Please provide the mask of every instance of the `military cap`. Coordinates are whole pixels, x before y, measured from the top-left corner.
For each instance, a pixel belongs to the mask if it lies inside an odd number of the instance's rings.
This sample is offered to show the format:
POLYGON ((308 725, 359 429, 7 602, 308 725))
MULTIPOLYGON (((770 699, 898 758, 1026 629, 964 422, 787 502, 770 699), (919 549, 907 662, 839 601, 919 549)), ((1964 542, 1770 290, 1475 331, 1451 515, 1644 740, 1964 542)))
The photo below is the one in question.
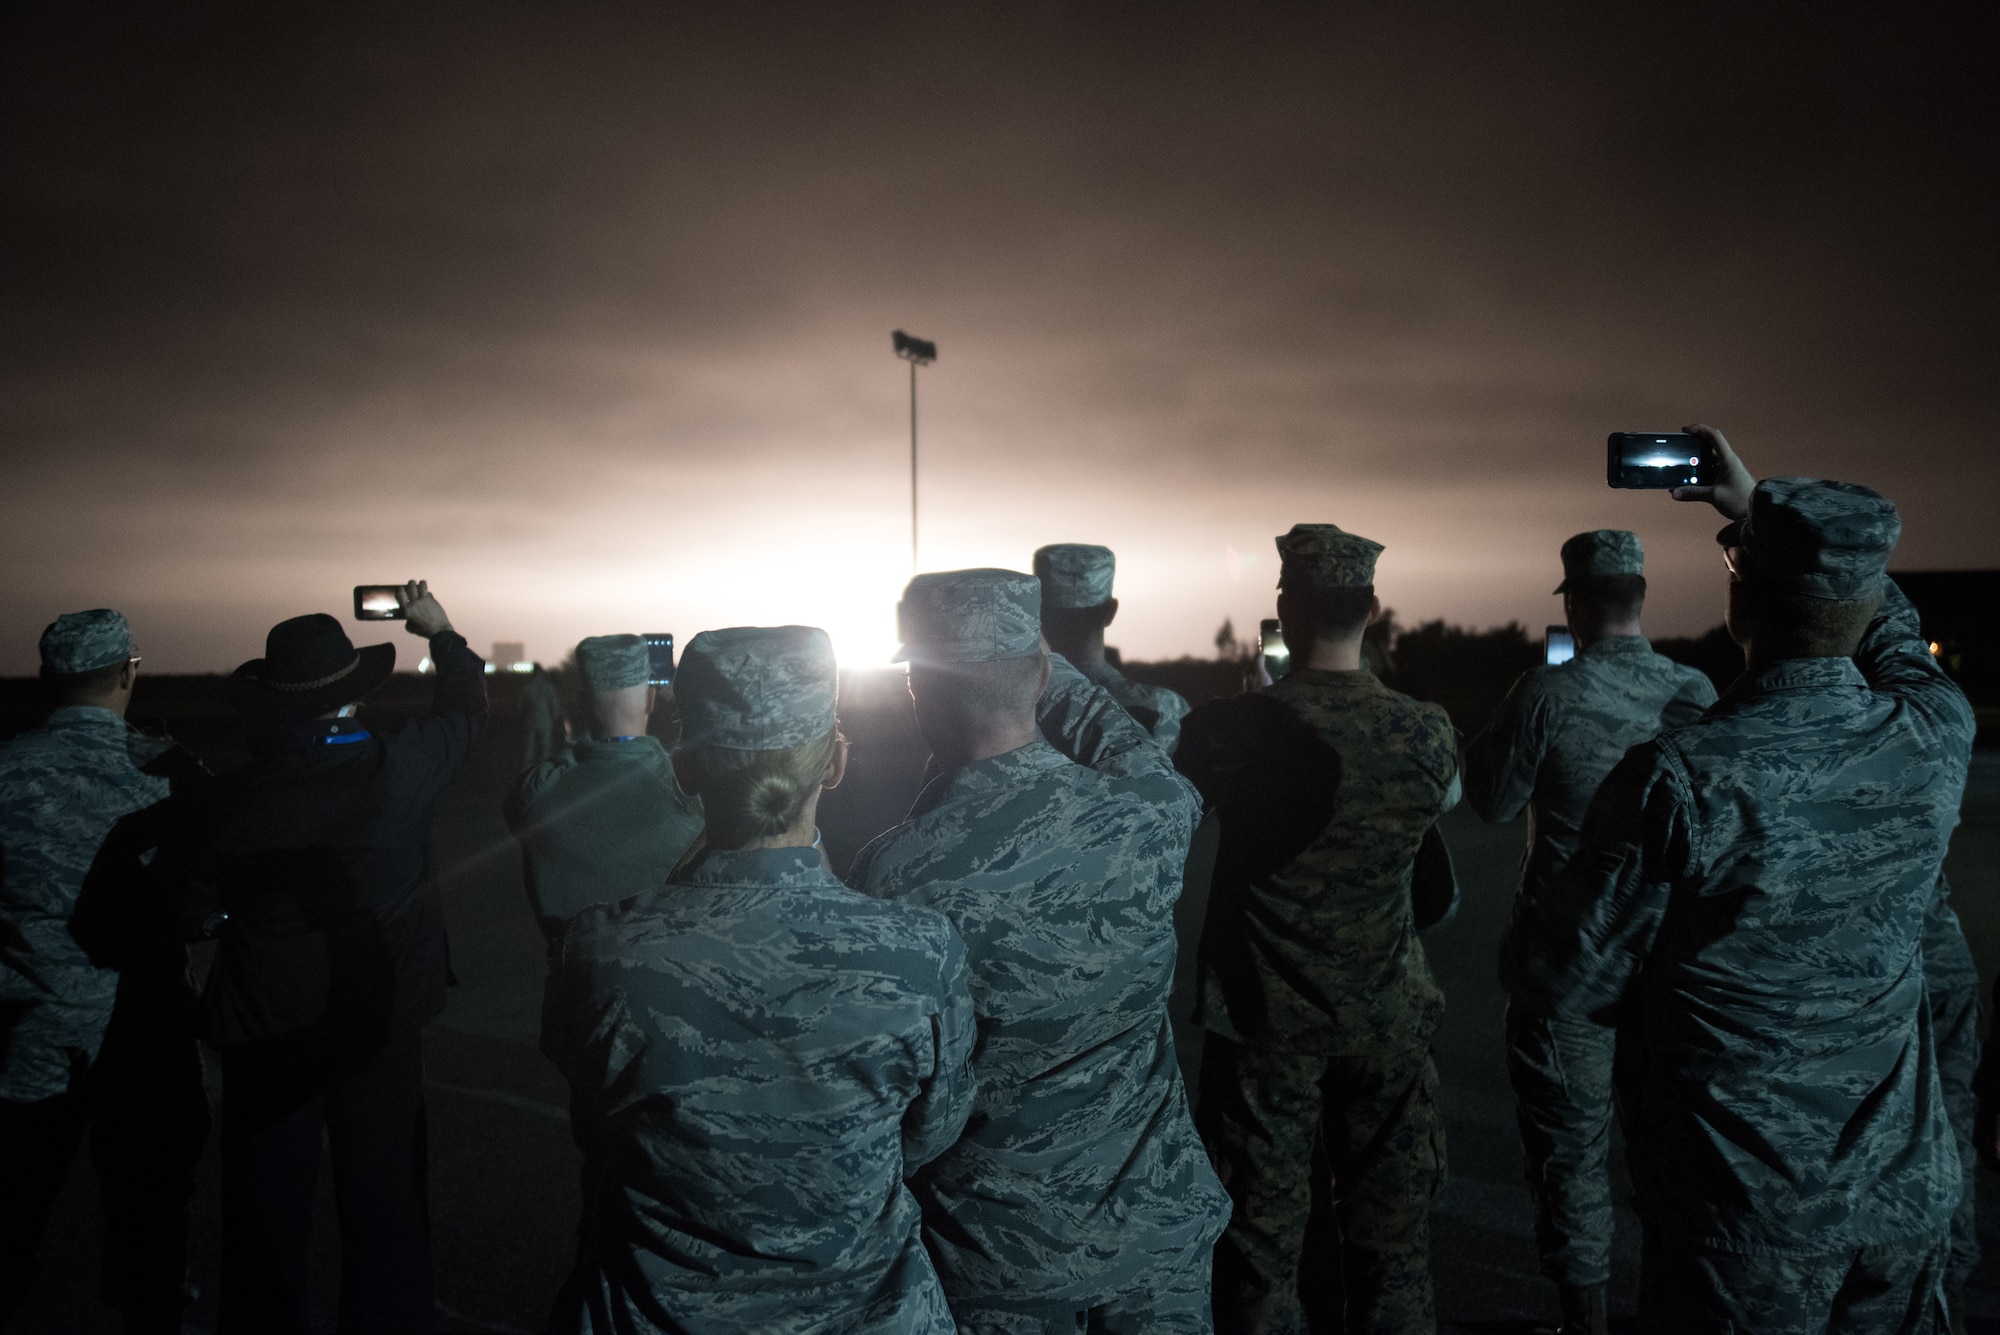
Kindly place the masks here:
POLYGON ((99 608, 86 611, 62 614, 43 631, 39 644, 42 667, 51 674, 68 675, 84 673, 127 661, 133 656, 133 647, 126 618, 116 610, 99 608))
POLYGON ((1279 587, 1303 590, 1368 587, 1373 584, 1376 559, 1383 545, 1344 531, 1333 524, 1295 524, 1289 532, 1275 539, 1281 565, 1279 587))
POLYGON ((1778 477, 1758 482, 1751 496, 1748 516, 1725 527, 1716 537, 1720 545, 1741 548, 1743 569, 1792 592, 1831 601, 1870 598, 1881 590, 1889 559, 1900 536, 1900 519, 1894 503, 1876 491, 1854 484, 1810 478, 1778 477))
POLYGON ((1643 574, 1644 560, 1643 547, 1637 534, 1629 531, 1601 529, 1577 534, 1566 541, 1559 550, 1565 578, 1553 592, 1563 593, 1573 581, 1598 576, 1643 574))
POLYGON ((1033 554, 1033 571, 1041 583, 1044 606, 1069 609, 1097 607, 1111 600, 1116 559, 1109 548, 1097 545, 1064 543, 1043 546, 1033 554))
POLYGON ((606 692, 647 684, 651 674, 650 660, 647 647, 641 637, 631 634, 588 637, 578 643, 576 650, 576 661, 585 686, 592 692, 606 692))
POLYGON ((681 747, 712 746, 735 750, 779 750, 800 746, 825 736, 835 727, 838 683, 835 655, 827 632, 812 626, 730 628, 699 633, 687 644, 674 684, 683 730, 681 747))
POLYGON ((902 647, 894 661, 972 663, 1019 657, 1039 652, 1041 645, 1041 584, 1034 576, 1004 569, 980 568, 920 574, 910 581, 898 606, 898 624, 902 647))

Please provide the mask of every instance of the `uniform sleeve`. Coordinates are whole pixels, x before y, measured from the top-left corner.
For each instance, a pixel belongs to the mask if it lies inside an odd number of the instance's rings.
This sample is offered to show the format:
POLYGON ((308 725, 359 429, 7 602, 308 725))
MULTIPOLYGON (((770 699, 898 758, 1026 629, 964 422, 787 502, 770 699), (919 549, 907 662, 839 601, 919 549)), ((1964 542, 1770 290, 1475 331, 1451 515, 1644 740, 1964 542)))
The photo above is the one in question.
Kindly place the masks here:
POLYGON ((934 1065, 917 1099, 907 1109, 901 1123, 904 1166, 906 1175, 939 1156, 956 1142, 972 1110, 974 1087, 971 1060, 977 1026, 969 990, 969 973, 965 944, 956 929, 947 928, 949 941, 940 975, 940 1009, 932 1019, 934 1065))
POLYGON ((1886 580, 1882 605, 1852 657, 1870 686, 1876 692, 1901 698, 1918 718, 1927 721, 1939 745, 1969 756, 1975 724, 1968 700, 1931 653, 1922 635, 1917 610, 1893 580, 1886 580))
POLYGON ((1159 687, 1157 694, 1159 705, 1158 719, 1152 731, 1155 742, 1171 757, 1177 750, 1182 721, 1190 711, 1189 703, 1179 694, 1159 687))
POLYGON ((1662 710, 1661 727, 1663 731, 1683 727, 1696 721, 1717 701, 1717 693, 1707 674, 1698 670, 1691 670, 1675 694, 1662 710))
POLYGON ((483 662, 456 632, 447 631, 431 637, 428 644, 438 678, 430 714, 411 723, 389 743, 392 755, 419 786, 436 790, 463 764, 486 723, 488 714, 483 662))
POLYGON ((1487 822, 1506 822, 1518 816, 1533 795, 1537 773, 1547 745, 1548 703, 1532 672, 1523 674, 1511 688, 1493 719, 1467 749, 1462 773, 1464 797, 1473 810, 1487 822))
POLYGON ((1046 740, 1066 757, 1102 773, 1120 777, 1174 773, 1170 758, 1143 727, 1106 690, 1089 681, 1060 655, 1050 654, 1050 678, 1037 706, 1037 721, 1046 740))
POLYGON ((1578 853, 1555 883, 1529 910, 1541 919, 1539 932, 1515 934, 1534 943, 1521 958, 1517 995, 1550 1015, 1611 1025, 1653 947, 1675 883, 1692 874, 1691 805, 1681 770, 1653 743, 1630 750, 1600 788, 1586 816, 1578 853))

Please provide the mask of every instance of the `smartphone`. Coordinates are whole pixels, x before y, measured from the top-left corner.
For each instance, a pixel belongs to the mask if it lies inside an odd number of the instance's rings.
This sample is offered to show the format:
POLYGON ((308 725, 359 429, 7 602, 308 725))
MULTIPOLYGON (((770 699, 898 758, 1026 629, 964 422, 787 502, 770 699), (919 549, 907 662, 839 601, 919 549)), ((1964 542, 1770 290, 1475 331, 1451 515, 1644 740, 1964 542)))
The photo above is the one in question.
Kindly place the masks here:
POLYGON ((397 596, 405 586, 398 585, 360 585, 353 588, 355 619, 365 621, 398 621, 407 619, 397 596))
POLYGON ((1720 464, 1709 441, 1705 437, 1679 432, 1613 432, 1607 439, 1607 480, 1610 487, 1629 489, 1662 489, 1686 485, 1712 485, 1720 480, 1720 464))
POLYGON ((1273 682, 1282 679, 1289 671, 1289 651, 1284 640, 1280 622, 1276 619, 1264 619, 1260 622, 1258 651, 1261 656, 1265 672, 1273 682))
POLYGON ((1549 625, 1545 632, 1545 665, 1556 665, 1570 661, 1575 655, 1575 639, 1566 625, 1549 625))
POLYGON ((673 677, 674 661, 674 638, 671 633, 651 632, 641 635, 648 649, 649 665, 649 675, 648 684, 656 686, 670 685, 673 677))

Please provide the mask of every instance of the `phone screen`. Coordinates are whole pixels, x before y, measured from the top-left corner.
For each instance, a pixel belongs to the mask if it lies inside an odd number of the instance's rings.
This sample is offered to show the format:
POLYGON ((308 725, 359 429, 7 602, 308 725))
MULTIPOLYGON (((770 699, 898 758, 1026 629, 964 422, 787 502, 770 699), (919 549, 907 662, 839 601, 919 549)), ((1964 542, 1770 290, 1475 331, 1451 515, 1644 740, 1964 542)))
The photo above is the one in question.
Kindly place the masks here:
POLYGON ((1662 489, 1685 485, 1713 485, 1720 470, 1708 439, 1688 433, 1668 432, 1654 433, 1618 432, 1610 434, 1607 444, 1607 480, 1611 487, 1631 489, 1662 489))
POLYGON ((1551 625, 1546 628, 1545 637, 1545 664, 1556 665, 1570 661, 1575 655, 1575 642, 1572 634, 1566 625, 1551 625))
POLYGON ((674 666, 674 637, 670 632, 645 633, 642 637, 647 647, 649 660, 649 684, 657 686, 671 684, 674 666))
POLYGON ((405 620, 405 614, 397 599, 402 585, 360 585, 353 588, 354 606, 354 615, 357 620, 405 620))
POLYGON ((1265 672, 1273 682, 1282 679, 1289 671, 1289 651, 1284 640, 1280 622, 1275 619, 1265 619, 1260 622, 1259 649, 1265 672))

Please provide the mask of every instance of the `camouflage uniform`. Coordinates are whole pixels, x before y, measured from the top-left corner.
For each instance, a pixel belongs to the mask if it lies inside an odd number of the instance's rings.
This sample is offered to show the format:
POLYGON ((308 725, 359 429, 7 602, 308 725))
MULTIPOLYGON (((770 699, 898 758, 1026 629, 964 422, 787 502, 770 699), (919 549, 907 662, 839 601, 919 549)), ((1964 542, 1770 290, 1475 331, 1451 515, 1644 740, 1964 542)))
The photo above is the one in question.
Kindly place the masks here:
MULTIPOLYGON (((1517 937, 1538 930, 1536 904, 1575 855, 1583 817, 1598 786, 1629 748, 1668 728, 1693 722, 1716 698, 1707 675, 1654 653, 1642 636, 1614 636, 1592 643, 1567 663, 1531 669, 1517 681, 1487 728, 1466 750, 1465 799, 1483 819, 1504 823, 1529 810, 1529 834, 1512 921, 1501 948, 1501 974, 1510 987, 1517 937)), ((1512 997, 1505 1018, 1508 1071, 1513 1086, 1542 1269, 1558 1285, 1586 1288, 1609 1282, 1613 1216, 1608 1174, 1614 1032, 1601 1026, 1555 1019, 1512 997)), ((1600 530, 1575 536, 1561 548, 1566 580, 1642 572, 1643 555, 1637 535, 1621 530, 1600 530)))
MULTIPOLYGON (((844 888, 812 846, 708 851, 661 888, 579 914, 565 934, 544 1027, 544 1049, 563 1071, 601 1149, 601 1169, 587 1196, 578 1264, 551 1317, 551 1330, 627 1335, 690 1331, 950 1335, 952 1321, 920 1234, 920 1211, 903 1178, 954 1142, 971 1106, 970 1054, 975 1034, 963 942, 941 913, 873 901, 844 888)), ((706 632, 690 642, 680 677, 681 704, 692 744, 759 750, 792 748, 834 726, 834 661, 823 631, 791 628, 706 632)))
MULTIPOLYGON (((1033 572, 1040 582, 1046 607, 1080 609, 1101 606, 1112 599, 1116 557, 1108 547, 1085 544, 1052 544, 1038 549, 1033 556, 1033 572)), ((1107 660, 1100 658, 1076 660, 1072 665, 1092 683, 1105 689, 1171 755, 1177 747, 1181 722, 1191 707, 1182 696, 1166 688, 1133 682, 1107 660)))
MULTIPOLYGON (((1349 1330, 1374 1335, 1435 1330, 1434 1302, 1428 1267, 1428 1209, 1445 1176, 1444 1131, 1427 1044, 1444 1010, 1412 921, 1411 870, 1424 834, 1457 798, 1456 739, 1444 709, 1393 693, 1366 669, 1341 672, 1299 668, 1254 696, 1203 707, 1188 719, 1178 761, 1221 816, 1222 842, 1202 940, 1197 1021, 1208 1030, 1197 1118, 1236 1211, 1215 1253, 1218 1328, 1291 1333, 1303 1329, 1297 1277, 1311 1199, 1310 1170, 1315 1133, 1323 1139, 1333 1172, 1349 1330), (1286 779, 1319 792, 1303 818, 1270 815, 1262 789, 1286 779), (1287 712, 1312 747, 1273 746, 1268 717, 1275 707, 1287 712)), ((1327 525, 1300 525, 1278 541, 1285 588, 1369 586, 1379 546, 1327 525)))
MULTIPOLYGON (((680 791, 666 747, 651 735, 580 739, 520 775, 503 809, 508 825, 521 845, 528 899, 545 936, 554 942, 566 921, 590 905, 617 902, 641 891, 660 887, 702 831, 700 800, 680 791)), ((644 643, 637 635, 586 638, 578 647, 579 670, 590 691, 611 691, 646 684, 650 668, 644 643)))
MULTIPOLYGON (((1199 800, 1158 746, 1108 697, 1057 656, 1038 708, 1041 739, 939 776, 923 789, 910 819, 861 851, 848 879, 863 893, 943 911, 967 940, 981 1039, 974 1066, 979 1093, 963 1139, 911 1180, 924 1209, 926 1238, 962 1331, 1207 1331, 1209 1254, 1229 1210, 1190 1118, 1167 1013, 1176 949, 1172 915, 1199 800)), ((925 662, 975 662, 1037 654, 1040 641, 1037 581, 1014 572, 972 571, 918 576, 901 607, 906 652, 925 662)))
MULTIPOLYGON (((169 932, 155 932, 111 952, 83 926, 79 906, 115 870, 107 854, 171 795, 163 769, 173 743, 140 734, 112 709, 65 705, 0 750, 0 1326, 5 1326, 39 1269, 36 1257, 44 1228, 87 1124, 105 1215, 103 1297, 114 1307, 176 1313, 183 1301, 193 1169, 209 1129, 184 946, 169 932)), ((43 634, 42 663, 56 674, 77 674, 127 661, 133 650, 123 616, 103 610, 64 615, 43 634)), ((173 921, 171 905, 131 904, 156 926, 173 921)), ((154 830, 132 860, 152 862, 154 830)), ((168 886, 148 884, 141 893, 166 894, 168 886)))
POLYGON ((1949 882, 1941 875, 1923 929, 1924 973, 1941 1089, 1958 1149, 1961 1168, 1961 1188, 1951 1227, 1945 1289, 1955 1304, 1962 1297, 1979 1260, 1975 1186, 1978 1164, 1973 1138, 1976 1111, 1975 1074, 1981 1060, 1978 970, 1956 913, 1949 903, 1949 882))
POLYGON ((1962 1191, 1961 1169, 1939 1084, 1924 983, 1923 926, 1963 787, 1972 733, 1971 708, 1928 653, 1913 606, 1883 574, 1898 528, 1893 505, 1867 489, 1806 479, 1766 479, 1753 494, 1749 518, 1722 531, 1747 576, 1807 596, 1849 600, 1883 593, 1883 607, 1852 658, 1789 658, 1745 674, 1702 719, 1633 749, 1603 784, 1587 818, 1580 853, 1544 900, 1546 921, 1577 925, 1540 955, 1516 958, 1517 982, 1561 1019, 1630 1023, 1639 1039, 1628 1107, 1636 1204, 1648 1227, 1643 1304, 1665 1330, 1930 1330, 1942 1317, 1943 1246, 1962 1191), (1763 1315, 1761 1295, 1781 1295, 1795 1320, 1763 1315), (1859 1307, 1885 1294, 1893 1311, 1869 1318, 1859 1307))

